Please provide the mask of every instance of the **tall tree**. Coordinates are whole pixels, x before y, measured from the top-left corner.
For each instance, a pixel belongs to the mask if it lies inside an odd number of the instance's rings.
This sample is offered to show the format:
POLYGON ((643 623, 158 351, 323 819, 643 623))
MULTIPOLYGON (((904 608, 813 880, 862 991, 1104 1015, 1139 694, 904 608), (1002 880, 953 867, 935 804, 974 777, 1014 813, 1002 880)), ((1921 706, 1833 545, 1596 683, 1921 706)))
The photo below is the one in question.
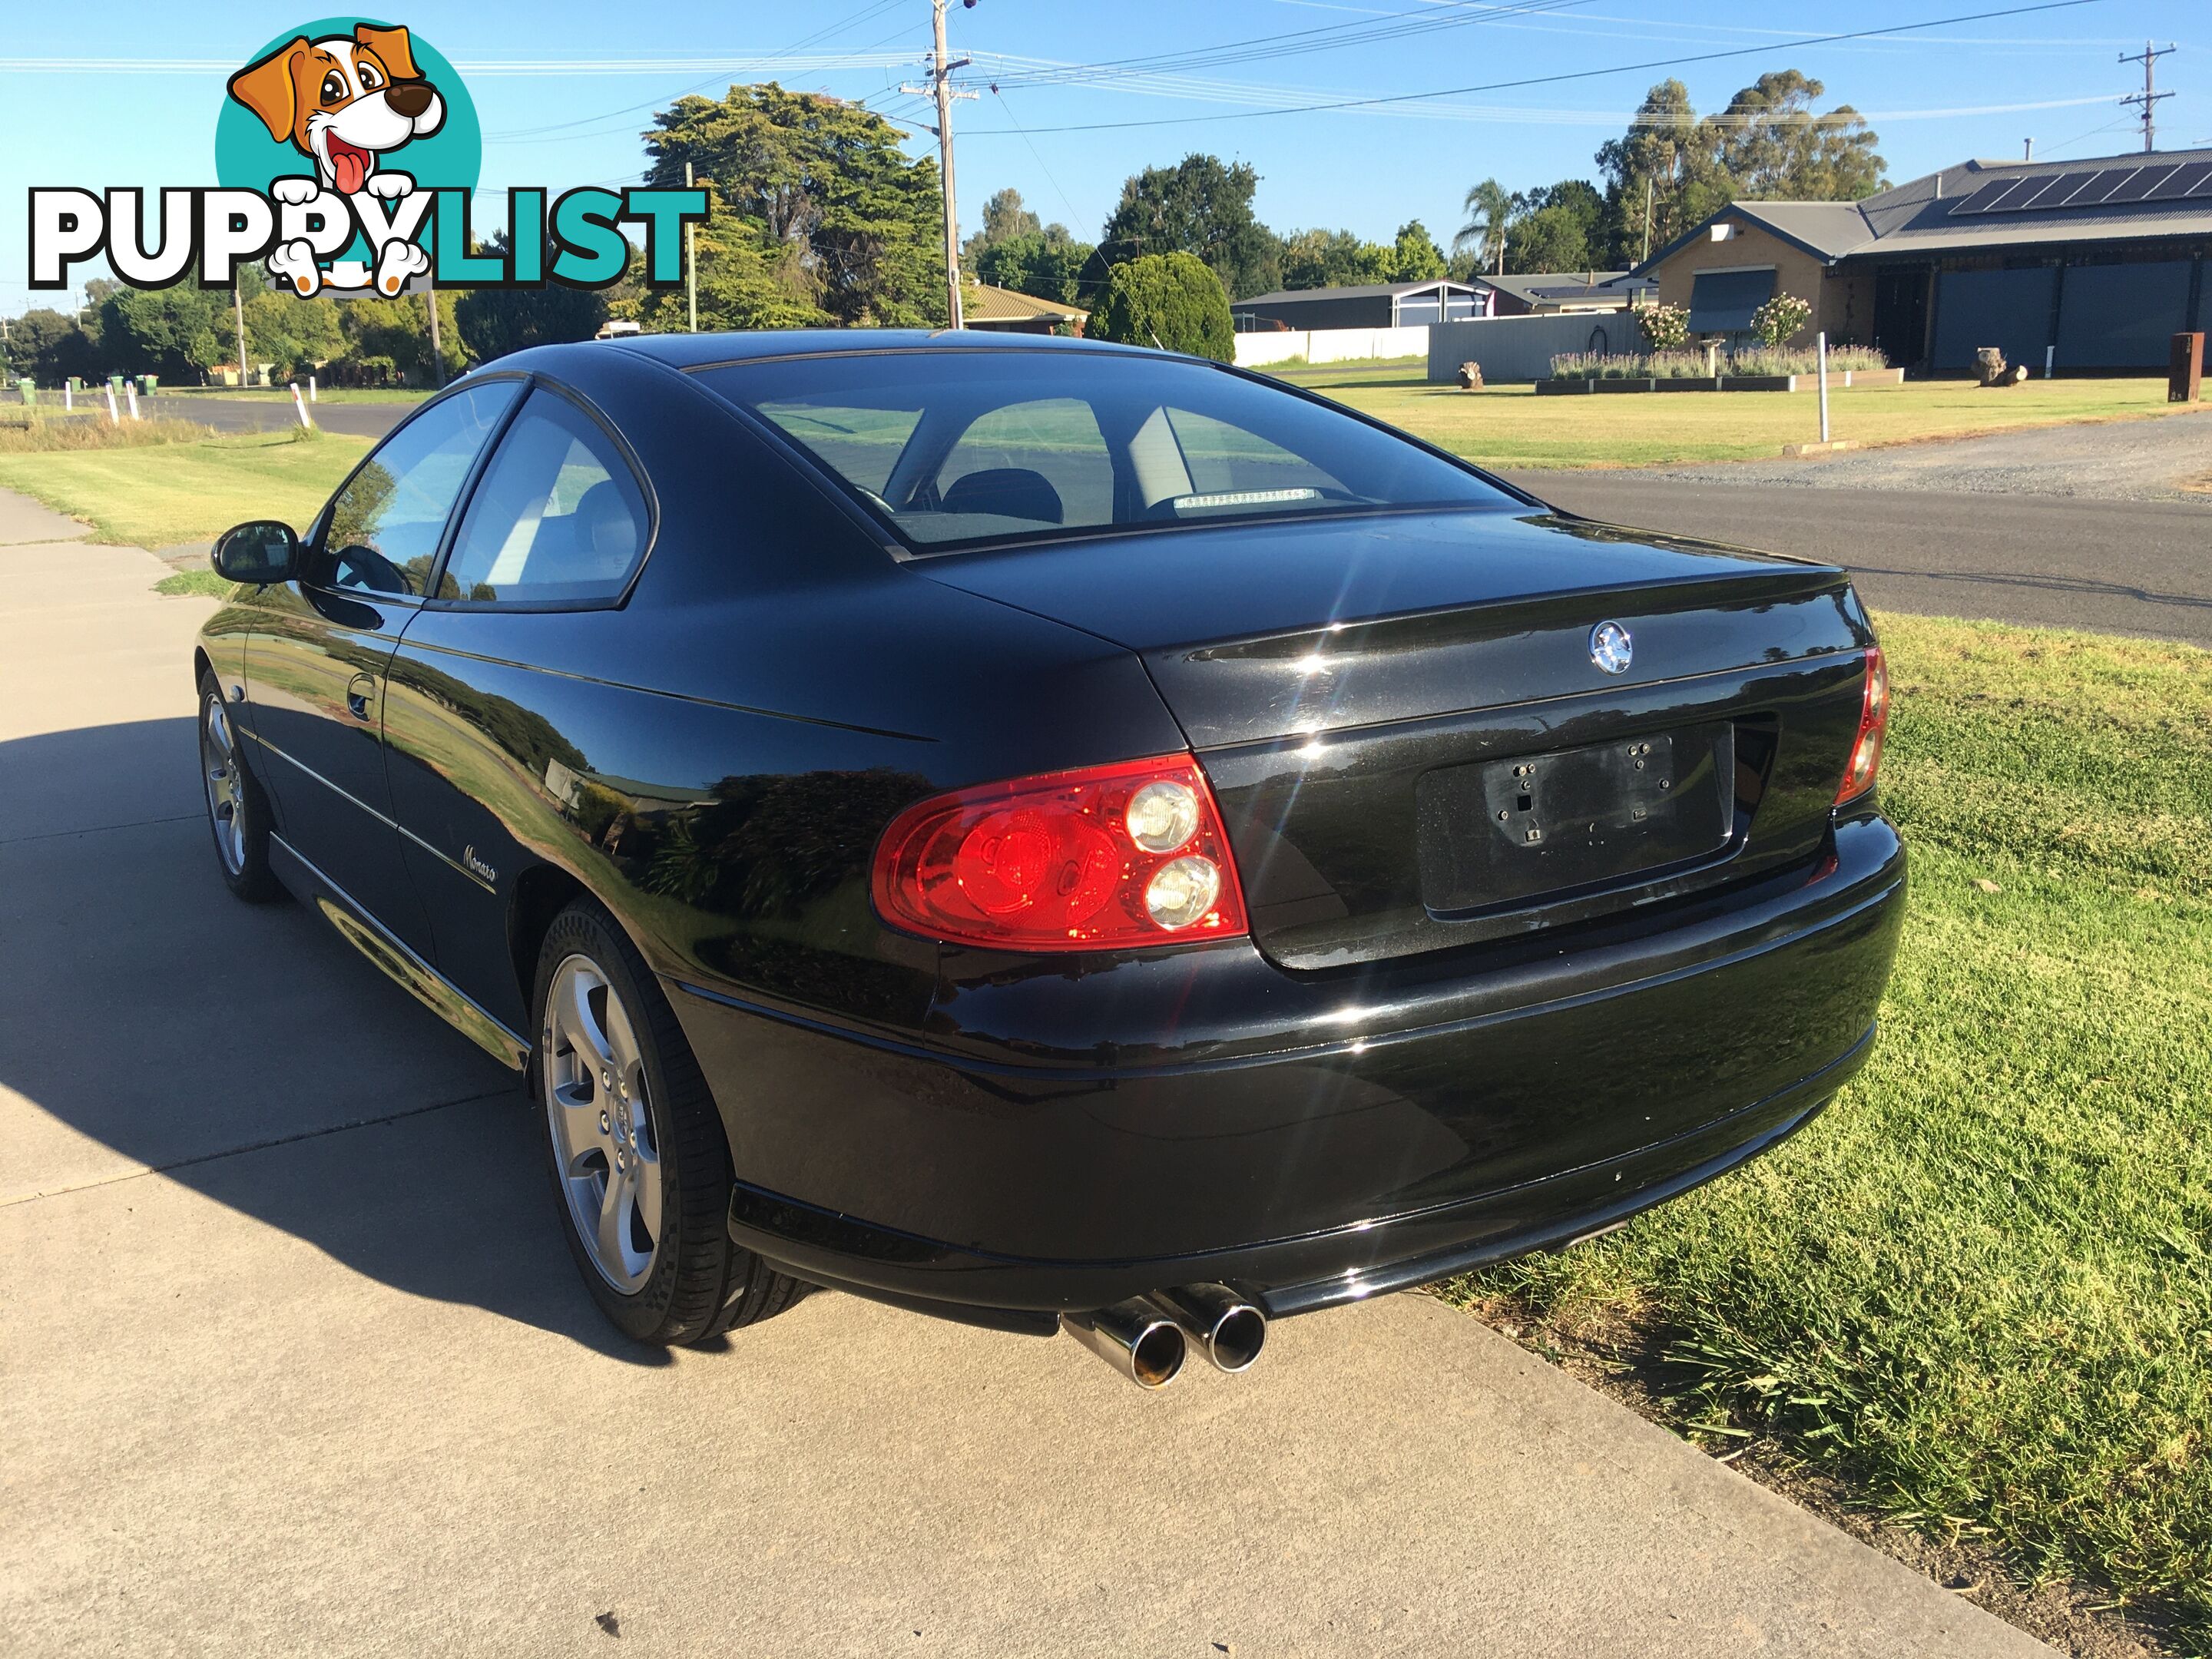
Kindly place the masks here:
POLYGON ((1399 228, 1392 251, 1389 281, 1400 283, 1431 281, 1446 275, 1446 262, 1443 252, 1419 220, 1413 221, 1399 228))
POLYGON ((1879 189, 1887 164, 1878 154, 1878 137, 1849 105, 1817 113, 1811 106, 1825 93, 1822 84, 1792 69, 1767 74, 1737 93, 1720 115, 1698 119, 1683 83, 1671 79, 1650 88, 1626 136, 1602 144, 1595 159, 1606 179, 1606 234, 1616 261, 1632 266, 1738 197, 1768 199, 1856 200, 1879 189))
MULTIPOLYGON (((869 110, 827 96, 787 91, 772 82, 732 88, 722 100, 686 96, 655 116, 656 129, 642 136, 653 161, 646 182, 658 187, 680 186, 687 161, 699 179, 710 180, 726 214, 758 233, 761 263, 774 280, 788 283, 788 299, 811 305, 841 325, 914 325, 944 321, 945 297, 940 198, 935 161, 908 159, 899 149, 897 131, 869 110)), ((740 239, 732 240, 732 258, 746 264, 740 239)))
POLYGON ((1695 112, 1683 82, 1671 78, 1650 88, 1624 137, 1603 143, 1594 158, 1606 180, 1607 228, 1613 259, 1625 268, 1638 263, 1644 255, 1647 203, 1649 207, 1649 248, 1657 250, 1692 223, 1685 198, 1701 159, 1695 112))
MULTIPOLYGON (((456 307, 458 325, 471 351, 480 362, 539 344, 569 343, 591 339, 610 314, 606 294, 550 283, 544 288, 489 288, 471 290, 460 296, 456 307)), ((506 232, 495 233, 485 252, 504 258, 511 245, 506 232)), ((544 258, 546 268, 552 264, 555 252, 549 247, 544 258)))
POLYGON ((1091 244, 1073 240, 1064 226, 1055 223, 1037 233, 1012 237, 992 243, 976 254, 972 269, 977 281, 1044 299, 1088 307, 1089 297, 1098 285, 1085 279, 1095 250, 1091 244))
POLYGON ((98 307, 104 353, 123 374, 155 374, 167 380, 198 383, 210 367, 224 361, 235 349, 231 312, 222 295, 189 284, 160 290, 124 289, 109 294, 98 307))
POLYGON ((47 307, 29 310, 9 322, 6 345, 0 347, 8 380, 27 377, 42 385, 56 386, 70 374, 90 375, 98 373, 99 356, 97 343, 70 316, 47 307))
POLYGON ((1512 209, 1511 197, 1495 178, 1486 178, 1468 190, 1462 204, 1467 220, 1455 237, 1454 252, 1473 253, 1478 270, 1495 270, 1502 269, 1512 209))
POLYGON ((1390 282, 1395 250, 1362 240, 1351 232, 1314 229, 1293 233, 1283 241, 1280 259, 1280 280, 1285 289, 1297 290, 1380 283, 1390 282))
POLYGON ((962 246, 963 261, 973 262, 986 250, 996 244, 1020 237, 1042 235, 1043 228, 1038 216, 1026 209, 1018 191, 1009 186, 994 193, 983 204, 981 228, 962 246))
POLYGON ((1143 255, 1181 252, 1194 254, 1212 268, 1231 298, 1244 298, 1277 288, 1281 281, 1280 252, 1276 238, 1256 219, 1252 204, 1259 176, 1249 164, 1226 164, 1212 155, 1194 153, 1172 167, 1148 168, 1126 180, 1120 200, 1101 234, 1100 252, 1107 264, 1119 264, 1143 255))
POLYGON ((1604 200, 1594 185, 1583 179, 1567 179, 1551 185, 1515 194, 1511 198, 1504 268, 1513 273, 1589 271, 1603 263, 1606 246, 1604 200))
POLYGON ((1756 82, 1738 91, 1724 112, 1700 125, 1711 128, 1708 145, 1738 196, 1759 199, 1853 201, 1879 190, 1887 164, 1878 154, 1878 137, 1848 104, 1817 114, 1811 106, 1825 90, 1822 83, 1793 69, 1762 75, 1756 82))

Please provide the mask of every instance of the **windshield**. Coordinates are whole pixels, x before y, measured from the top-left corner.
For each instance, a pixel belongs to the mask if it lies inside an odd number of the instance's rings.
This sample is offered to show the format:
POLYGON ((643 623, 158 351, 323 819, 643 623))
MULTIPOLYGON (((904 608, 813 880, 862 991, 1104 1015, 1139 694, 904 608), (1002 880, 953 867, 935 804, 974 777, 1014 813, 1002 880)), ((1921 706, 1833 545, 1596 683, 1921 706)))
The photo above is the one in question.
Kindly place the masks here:
POLYGON ((916 551, 937 552, 1113 527, 1499 503, 1502 495, 1476 475, 1352 417, 1284 391, 1187 361, 1116 354, 975 349, 823 356, 732 365, 701 371, 699 380, 774 424, 880 512, 916 551))

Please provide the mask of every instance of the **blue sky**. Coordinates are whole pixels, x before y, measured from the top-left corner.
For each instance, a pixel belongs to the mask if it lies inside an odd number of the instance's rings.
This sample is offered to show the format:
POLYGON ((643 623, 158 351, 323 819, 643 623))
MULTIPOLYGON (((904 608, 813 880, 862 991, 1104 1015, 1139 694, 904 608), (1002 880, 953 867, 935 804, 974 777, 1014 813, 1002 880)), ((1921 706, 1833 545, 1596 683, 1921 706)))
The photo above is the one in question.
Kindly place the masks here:
MULTIPOLYGON (((2039 155, 2089 156, 2135 148, 2134 112, 2112 101, 2141 86, 2141 68, 2115 61, 2150 37, 2182 51, 2159 62, 2160 148, 2212 142, 2212 8, 2200 0, 2105 0, 1875 40, 1798 46, 1808 35, 1998 10, 2008 0, 1872 0, 1844 10, 1687 0, 985 0, 951 13, 953 49, 977 58, 961 78, 981 95, 956 112, 963 228, 973 228, 986 195, 1010 184, 1042 215, 1093 237, 1129 172, 1200 149, 1253 163, 1261 176, 1257 208, 1275 229, 1340 226, 1380 240, 1417 216, 1447 242, 1468 184, 1493 174, 1513 188, 1595 173, 1591 152, 1620 130, 1648 85, 1672 73, 1685 81, 1703 112, 1767 70, 1799 67, 1872 118, 1895 179, 1970 155, 2014 158, 2032 136, 2039 155), (1431 92, 1562 75, 1580 77, 1329 112, 1255 113, 1299 104, 1431 92), (1584 71, 1717 52, 1741 56, 1592 76, 1584 71), (1139 58, 1109 79, 1072 67, 1139 58)), ((465 73, 487 133, 483 187, 632 180, 650 111, 687 90, 717 94, 732 80, 769 79, 866 101, 894 119, 919 117, 921 101, 898 94, 928 46, 928 0, 811 0, 804 4, 687 0, 617 8, 597 0, 411 0, 389 15, 430 40, 465 73)), ((142 185, 213 183, 213 132, 225 77, 264 40, 326 10, 321 4, 15 2, 0 52, 0 315, 26 306, 23 194, 31 185, 142 185)), ((918 154, 935 141, 917 129, 909 145, 918 154)))

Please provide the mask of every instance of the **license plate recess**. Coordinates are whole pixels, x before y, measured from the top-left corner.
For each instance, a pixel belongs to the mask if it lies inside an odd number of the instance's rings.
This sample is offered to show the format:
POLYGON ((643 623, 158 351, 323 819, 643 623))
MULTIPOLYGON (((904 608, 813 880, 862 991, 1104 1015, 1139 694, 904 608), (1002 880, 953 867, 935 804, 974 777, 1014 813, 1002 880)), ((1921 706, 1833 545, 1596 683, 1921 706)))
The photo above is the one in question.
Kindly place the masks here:
POLYGON ((1434 913, 1469 915, 1626 883, 1714 857, 1725 849, 1734 832, 1733 726, 1714 722, 1545 753, 1443 769, 1425 775, 1416 784, 1424 902, 1434 913))

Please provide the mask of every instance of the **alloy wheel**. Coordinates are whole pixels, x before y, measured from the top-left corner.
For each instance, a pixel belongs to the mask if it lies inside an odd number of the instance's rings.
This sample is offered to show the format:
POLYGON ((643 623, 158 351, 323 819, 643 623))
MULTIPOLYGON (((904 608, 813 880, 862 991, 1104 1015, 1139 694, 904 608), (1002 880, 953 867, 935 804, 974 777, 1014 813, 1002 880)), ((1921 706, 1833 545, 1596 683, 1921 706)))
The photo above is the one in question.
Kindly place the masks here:
POLYGON ((653 1271, 664 1222, 662 1167, 635 1025, 605 973, 588 957, 579 952, 563 958, 550 978, 542 1034, 543 1090, 559 1177, 578 1236, 597 1269, 616 1290, 629 1295, 639 1291, 653 1271))
POLYGON ((234 878, 243 872, 246 858, 245 791, 234 738, 224 706, 218 697, 209 697, 199 740, 206 796, 218 851, 228 872, 234 878))

